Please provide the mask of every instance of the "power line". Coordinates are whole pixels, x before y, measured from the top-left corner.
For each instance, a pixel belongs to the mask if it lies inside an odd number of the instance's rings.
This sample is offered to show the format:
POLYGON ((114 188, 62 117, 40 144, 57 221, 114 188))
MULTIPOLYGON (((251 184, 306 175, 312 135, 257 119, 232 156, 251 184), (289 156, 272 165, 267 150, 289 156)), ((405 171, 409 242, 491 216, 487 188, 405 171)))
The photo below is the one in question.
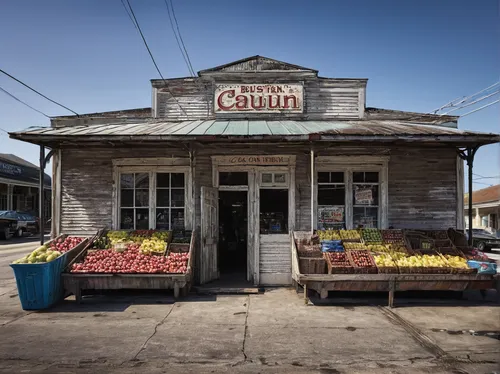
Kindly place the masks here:
MULTIPOLYGON (((21 100, 6 90, 1 87, 0 86, 0 90, 15 100, 23 104, 33 110, 41 114, 50 119, 51 117, 39 110, 31 106, 25 102, 21 100)), ((1 129, 0 129, 6 132, 8 131, 1 129)))
POLYGON ((163 80, 168 92, 169 92, 171 96, 175 101, 184 114, 188 117, 188 114, 180 104, 176 97, 175 97, 171 91, 156 62, 151 51, 143 34, 141 29, 129 0, 126 0, 131 12, 132 16, 134 20, 138 30, 145 45, 150 56, 157 71, 162 79, 163 80))
POLYGON ((130 13, 130 12, 125 3, 124 0, 121 0, 121 2, 129 18, 134 25, 137 30, 137 26, 133 19, 131 14, 130 13))
POLYGON ((500 99, 498 99, 481 107, 467 113, 459 116, 462 117, 463 117, 471 114, 486 108, 499 102, 500 102, 500 99))
POLYGON ((449 107, 454 107, 457 105, 463 104, 464 103, 476 96, 500 84, 500 81, 497 82, 469 96, 464 97, 455 99, 451 101, 443 106, 433 111, 435 114, 440 111, 449 107))
POLYGON ((170 5, 172 9, 172 12, 176 26, 179 37, 187 59, 193 76, 195 76, 196 75, 193 68, 191 61, 181 34, 180 29, 176 16, 175 11, 172 0, 170 0, 170 5))
POLYGON ((49 98, 18 79, 4 71, 5 70, 0 69, 0 72, 6 75, 29 89, 34 92, 53 103, 75 114, 75 115, 79 116, 79 114, 65 106, 49 98))
POLYGON ((446 115, 454 111, 462 109, 471 105, 475 104, 488 98, 496 95, 500 92, 500 90, 497 90, 492 93, 482 96, 482 97, 471 102, 456 108, 452 109, 445 113, 442 114, 445 115, 446 115))
POLYGON ((167 0, 164 0, 165 4, 167 8, 168 16, 170 21, 170 25, 175 38, 179 49, 181 53, 187 67, 190 75, 194 77, 194 73, 190 65, 181 45, 179 38, 175 30, 170 9, 167 0))

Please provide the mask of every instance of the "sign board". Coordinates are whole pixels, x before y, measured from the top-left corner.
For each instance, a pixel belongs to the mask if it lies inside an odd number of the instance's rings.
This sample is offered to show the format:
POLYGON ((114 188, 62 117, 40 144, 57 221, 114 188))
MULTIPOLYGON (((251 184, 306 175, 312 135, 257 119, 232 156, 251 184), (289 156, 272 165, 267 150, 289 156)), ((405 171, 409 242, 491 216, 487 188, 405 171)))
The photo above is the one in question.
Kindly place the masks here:
POLYGON ((230 113, 247 112, 272 113, 276 112, 299 113, 303 113, 303 86, 299 84, 219 84, 215 85, 214 108, 215 113, 230 113))
POLYGON ((6 174, 13 175, 20 175, 22 172, 22 168, 11 164, 0 162, 0 171, 6 174))
POLYGON ((287 166, 295 162, 295 156, 279 155, 237 155, 233 156, 217 156, 214 158, 215 162, 221 165, 260 165, 287 166))
POLYGON ((323 206, 318 208, 318 222, 322 224, 338 224, 344 222, 344 206, 323 206))
POLYGON ((354 194, 355 201, 354 204, 357 205, 369 205, 373 204, 373 192, 371 188, 356 188, 354 194))

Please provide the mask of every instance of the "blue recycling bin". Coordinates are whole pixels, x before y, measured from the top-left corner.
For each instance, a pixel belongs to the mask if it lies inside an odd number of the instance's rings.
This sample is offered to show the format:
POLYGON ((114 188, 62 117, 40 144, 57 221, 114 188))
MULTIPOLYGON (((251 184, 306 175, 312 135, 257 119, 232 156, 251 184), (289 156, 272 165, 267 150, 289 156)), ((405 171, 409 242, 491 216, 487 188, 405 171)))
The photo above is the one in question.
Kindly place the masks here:
POLYGON ((63 298, 63 291, 61 275, 66 263, 67 252, 53 261, 46 263, 24 264, 11 264, 10 266, 13 268, 16 280, 19 297, 23 310, 36 310, 47 309, 63 298))

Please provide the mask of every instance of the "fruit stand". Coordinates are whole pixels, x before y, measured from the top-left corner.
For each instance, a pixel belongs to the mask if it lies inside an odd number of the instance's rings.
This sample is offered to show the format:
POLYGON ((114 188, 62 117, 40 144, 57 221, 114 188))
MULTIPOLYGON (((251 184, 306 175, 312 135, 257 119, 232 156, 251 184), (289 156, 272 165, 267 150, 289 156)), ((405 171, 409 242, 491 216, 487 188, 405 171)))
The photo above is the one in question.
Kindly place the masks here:
POLYGON ((155 239, 161 238, 158 231, 143 234, 134 236, 137 232, 125 234, 121 232, 108 232, 107 237, 112 239, 107 243, 101 238, 96 240, 96 248, 83 250, 66 268, 62 275, 64 288, 68 294, 74 294, 78 303, 82 303, 82 292, 86 290, 148 289, 155 289, 174 290, 174 298, 187 295, 190 289, 192 281, 192 265, 191 261, 194 245, 194 233, 189 232, 189 241, 185 235, 179 238, 182 243, 176 243, 170 231, 163 244, 163 248, 156 248, 155 239))
POLYGON ((295 285, 304 287, 304 301, 308 303, 308 290, 314 290, 323 298, 328 297, 328 291, 365 291, 388 292, 388 303, 391 308, 394 303, 394 291, 444 291, 462 291, 470 289, 486 290, 498 287, 498 279, 496 274, 484 273, 474 267, 474 261, 488 263, 488 259, 474 252, 472 248, 457 247, 446 231, 420 232, 405 230, 385 230, 368 229, 364 230, 336 230, 318 231, 313 235, 309 232, 292 232, 292 277, 295 285), (312 268, 309 263, 319 264, 312 268))

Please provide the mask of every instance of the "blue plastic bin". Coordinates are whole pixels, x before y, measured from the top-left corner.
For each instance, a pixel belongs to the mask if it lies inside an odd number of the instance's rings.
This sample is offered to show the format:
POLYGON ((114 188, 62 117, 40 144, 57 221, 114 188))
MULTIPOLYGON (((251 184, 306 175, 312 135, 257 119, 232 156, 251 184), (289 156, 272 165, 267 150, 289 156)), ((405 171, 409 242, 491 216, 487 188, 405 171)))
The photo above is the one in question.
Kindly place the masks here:
POLYGON ((66 264, 67 252, 55 260, 47 263, 25 264, 11 264, 10 266, 13 268, 17 285, 18 293, 23 310, 37 310, 49 308, 61 299, 63 295, 63 289, 61 279, 61 274, 66 264))
POLYGON ((478 274, 488 274, 493 275, 497 274, 497 264, 495 263, 484 261, 480 261, 470 260, 466 262, 469 266, 469 267, 478 269, 478 274))

